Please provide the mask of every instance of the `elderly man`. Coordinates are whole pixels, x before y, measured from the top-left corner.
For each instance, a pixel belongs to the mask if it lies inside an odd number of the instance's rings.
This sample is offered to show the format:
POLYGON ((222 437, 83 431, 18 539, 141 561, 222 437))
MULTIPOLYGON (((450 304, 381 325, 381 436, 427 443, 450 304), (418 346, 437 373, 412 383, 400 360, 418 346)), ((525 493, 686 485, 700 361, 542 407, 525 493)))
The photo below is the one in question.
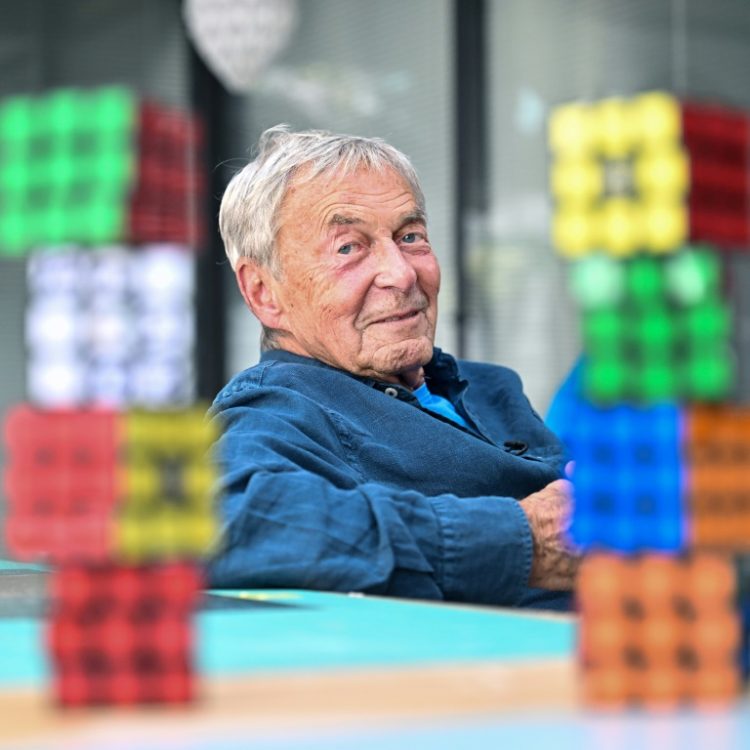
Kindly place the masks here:
POLYGON ((293 587, 508 605, 567 606, 578 562, 563 543, 569 512, 569 483, 561 478, 564 451, 524 398, 518 376, 503 366, 457 361, 433 346, 441 272, 429 241, 423 193, 409 159, 381 140, 320 132, 290 132, 282 125, 263 133, 256 158, 234 177, 224 194, 220 214, 221 233, 245 303, 263 326, 261 362, 239 374, 219 393, 209 413, 222 423, 224 545, 210 566, 211 584, 226 587, 293 587))

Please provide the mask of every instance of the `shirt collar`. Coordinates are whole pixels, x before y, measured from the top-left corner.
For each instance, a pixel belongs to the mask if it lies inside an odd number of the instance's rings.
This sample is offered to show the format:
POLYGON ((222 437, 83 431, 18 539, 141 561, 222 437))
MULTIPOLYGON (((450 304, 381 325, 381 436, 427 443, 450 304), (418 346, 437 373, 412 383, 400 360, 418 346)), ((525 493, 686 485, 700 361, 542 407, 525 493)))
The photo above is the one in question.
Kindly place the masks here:
MULTIPOLYGON (((424 366, 425 376, 428 382, 428 388, 433 392, 450 397, 456 395, 464 390, 467 383, 459 378, 457 361, 450 355, 443 352, 439 347, 434 347, 432 360, 424 366)), ((411 391, 405 387, 367 377, 359 376, 344 370, 336 368, 316 359, 300 355, 281 349, 270 349, 262 352, 260 362, 277 361, 309 365, 339 372, 377 389, 396 388, 407 398, 413 398, 411 391)))

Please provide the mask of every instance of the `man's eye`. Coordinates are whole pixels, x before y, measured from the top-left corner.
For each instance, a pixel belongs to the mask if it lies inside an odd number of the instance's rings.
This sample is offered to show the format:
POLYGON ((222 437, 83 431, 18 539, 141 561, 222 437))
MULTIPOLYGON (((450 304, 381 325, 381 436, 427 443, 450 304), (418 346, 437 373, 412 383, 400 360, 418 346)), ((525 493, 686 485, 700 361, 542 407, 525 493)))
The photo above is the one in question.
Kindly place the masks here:
POLYGON ((420 233, 412 232, 406 234, 402 236, 401 241, 407 244, 413 244, 419 241, 423 237, 420 233))
POLYGON ((339 248, 337 252, 343 255, 349 255, 353 250, 355 246, 354 243, 347 243, 339 248))

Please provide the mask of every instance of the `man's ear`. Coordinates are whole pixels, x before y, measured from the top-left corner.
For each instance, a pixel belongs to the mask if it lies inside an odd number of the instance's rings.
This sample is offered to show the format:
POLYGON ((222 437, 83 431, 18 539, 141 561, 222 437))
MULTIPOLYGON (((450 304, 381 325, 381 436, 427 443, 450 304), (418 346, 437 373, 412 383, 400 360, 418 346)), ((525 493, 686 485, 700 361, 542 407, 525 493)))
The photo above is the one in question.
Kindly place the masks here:
POLYGON ((278 298, 276 281, 268 268, 260 266, 248 258, 243 257, 238 260, 235 270, 237 283, 244 300, 249 308, 265 327, 273 329, 283 328, 281 321, 283 314, 283 308, 278 298))

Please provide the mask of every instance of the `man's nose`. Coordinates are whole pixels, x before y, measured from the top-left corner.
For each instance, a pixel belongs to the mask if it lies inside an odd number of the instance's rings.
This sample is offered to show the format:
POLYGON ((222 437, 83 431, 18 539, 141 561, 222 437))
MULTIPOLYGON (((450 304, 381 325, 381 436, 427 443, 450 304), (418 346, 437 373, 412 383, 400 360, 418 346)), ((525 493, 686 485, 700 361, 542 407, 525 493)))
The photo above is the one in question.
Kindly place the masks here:
POLYGON ((378 247, 375 254, 377 266, 377 272, 375 278, 375 283, 384 288, 396 288, 402 291, 407 291, 413 287, 417 278, 416 272, 408 257, 397 243, 391 239, 385 239, 378 243, 378 247))

